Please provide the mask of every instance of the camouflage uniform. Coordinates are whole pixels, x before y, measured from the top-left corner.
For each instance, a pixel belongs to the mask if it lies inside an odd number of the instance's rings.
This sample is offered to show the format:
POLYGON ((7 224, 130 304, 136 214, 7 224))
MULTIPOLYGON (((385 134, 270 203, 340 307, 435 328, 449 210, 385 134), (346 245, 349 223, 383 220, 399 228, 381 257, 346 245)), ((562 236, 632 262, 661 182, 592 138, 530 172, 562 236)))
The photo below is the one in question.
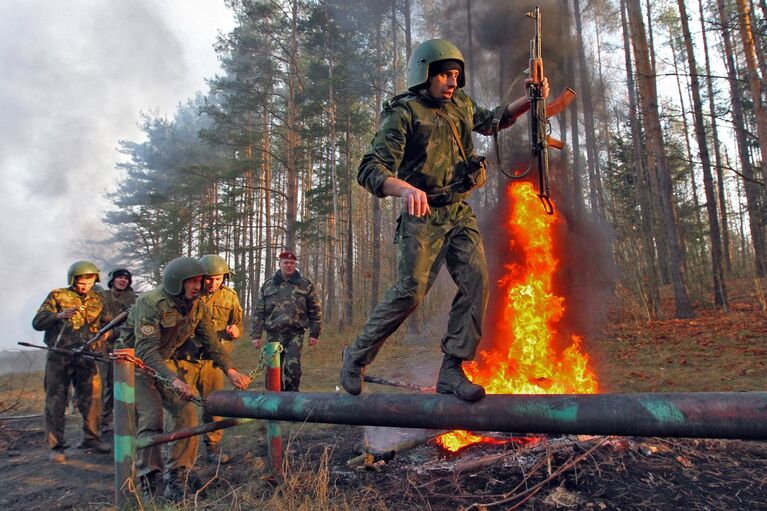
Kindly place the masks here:
MULTIPOLYGON (((45 425, 48 444, 51 449, 62 449, 66 447, 65 436, 65 409, 67 404, 70 384, 74 386, 76 404, 83 418, 83 445, 100 441, 101 435, 99 426, 102 408, 101 393, 101 381, 94 361, 80 357, 48 352, 46 362, 44 386, 45 390, 45 425)), ((92 290, 83 296, 70 287, 52 290, 40 307, 32 323, 34 329, 45 332, 44 341, 47 346, 69 349, 77 348, 83 344, 99 330, 103 305, 101 297, 92 290), (56 318, 57 313, 73 307, 78 309, 72 318, 64 320, 56 318)))
MULTIPOLYGON (((98 291, 104 304, 104 308, 102 318, 102 323, 108 323, 121 313, 129 310, 136 300, 136 295, 131 286, 122 291, 114 289, 103 289, 98 291)), ((101 420, 102 429, 111 423, 114 403, 113 398, 113 363, 98 362, 98 366, 101 377, 103 389, 102 397, 103 405, 101 420)), ((113 351, 115 342, 119 334, 117 328, 110 331, 103 347, 102 352, 107 353, 113 351)))
MULTIPOLYGON (((230 355, 235 340, 225 330, 230 325, 236 325, 240 332, 243 332, 243 310, 236 292, 226 286, 222 286, 212 294, 202 293, 200 300, 210 309, 215 334, 225 352, 230 355)), ((205 398, 212 392, 224 389, 225 376, 222 370, 214 365, 213 361, 209 355, 201 351, 196 361, 199 368, 199 375, 196 382, 196 387, 201 396, 205 398)), ((215 452, 223 436, 223 430, 217 430, 206 434, 205 443, 209 453, 215 452)), ((222 419, 222 417, 211 416, 204 412, 202 418, 203 422, 209 422, 222 419)))
POLYGON ((287 282, 279 269, 273 277, 262 285, 253 313, 251 324, 251 334, 253 339, 260 339, 263 331, 266 330, 266 342, 280 342, 283 348, 281 355, 282 389, 286 391, 298 391, 302 374, 300 358, 305 330, 308 326, 311 337, 318 338, 321 332, 321 307, 312 282, 301 276, 297 270, 287 282))
MULTIPOLYGON (((147 365, 171 382, 177 377, 192 386, 196 383, 187 374, 197 374, 196 364, 179 358, 176 353, 194 335, 218 366, 227 372, 232 366, 229 357, 222 349, 213 330, 209 309, 198 299, 186 301, 171 295, 162 288, 157 288, 140 296, 130 311, 128 318, 122 329, 120 344, 135 348, 135 354, 147 365)), ((174 422, 173 430, 197 426, 197 415, 194 405, 141 371, 136 372, 136 400, 138 419, 137 441, 163 432, 163 407, 169 412, 174 422)), ((171 446, 167 468, 169 472, 193 467, 197 452, 198 436, 175 441, 171 446)), ((146 476, 161 471, 163 467, 160 445, 138 450, 137 471, 139 476, 146 476)))
MULTIPOLYGON (((398 282, 387 291, 372 313, 360 334, 346 352, 347 361, 356 366, 364 366, 370 364, 385 341, 415 309, 429 289, 444 262, 458 288, 450 313, 447 331, 441 342, 442 352, 463 360, 473 359, 481 337, 481 329, 488 296, 488 277, 483 246, 475 215, 466 200, 468 193, 451 196, 446 204, 432 200, 432 193, 453 183, 457 167, 463 160, 449 123, 435 112, 439 110, 452 119, 458 130, 465 153, 470 157, 474 154, 471 131, 491 135, 493 112, 480 107, 459 88, 448 102, 434 100, 423 91, 411 92, 397 96, 385 104, 380 129, 362 160, 358 172, 358 182, 378 197, 384 197, 383 184, 388 177, 396 177, 426 192, 430 197, 431 214, 419 217, 402 212, 399 218, 395 241, 398 245, 398 282)), ((504 115, 499 128, 509 127, 514 121, 504 115)))

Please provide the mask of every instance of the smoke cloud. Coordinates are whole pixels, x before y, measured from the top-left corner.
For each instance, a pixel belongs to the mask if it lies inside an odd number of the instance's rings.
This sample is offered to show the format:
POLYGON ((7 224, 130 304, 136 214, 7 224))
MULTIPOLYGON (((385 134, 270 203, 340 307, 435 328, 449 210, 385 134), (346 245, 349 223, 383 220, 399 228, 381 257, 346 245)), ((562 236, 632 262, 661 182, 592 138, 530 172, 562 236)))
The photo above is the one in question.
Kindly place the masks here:
MULTIPOLYGON (((0 309, 0 319, 5 335, 0 340, 0 349, 12 348, 18 340, 38 340, 42 337, 29 326, 37 308, 51 289, 65 286, 67 267, 78 258, 109 259, 102 254, 90 253, 83 241, 105 238, 100 219, 108 206, 103 194, 114 189, 120 177, 115 167, 120 158, 116 148, 120 139, 141 140, 137 124, 141 112, 171 116, 177 104, 205 89, 204 78, 217 73, 217 61, 212 46, 219 31, 228 32, 234 24, 231 14, 222 3, 199 0, 108 2, 85 0, 58 2, 51 0, 16 0, 0 3, 0 67, 4 72, 0 85, 0 168, 4 192, 0 204, 0 241, 3 247, 0 259, 4 283, 0 309)), ((109 268, 101 268, 104 276, 109 268)))

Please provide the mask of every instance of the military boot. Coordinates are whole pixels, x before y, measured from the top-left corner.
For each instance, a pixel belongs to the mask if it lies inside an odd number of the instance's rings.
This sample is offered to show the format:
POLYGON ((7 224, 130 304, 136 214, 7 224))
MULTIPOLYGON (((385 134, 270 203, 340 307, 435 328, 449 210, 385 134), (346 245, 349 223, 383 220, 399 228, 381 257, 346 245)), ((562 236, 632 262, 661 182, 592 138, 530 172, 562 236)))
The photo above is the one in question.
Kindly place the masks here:
POLYGON ((164 485, 163 498, 169 501, 174 502, 183 501, 186 491, 185 479, 183 468, 166 472, 163 477, 165 486, 164 485))
POLYGON ((227 454, 223 453, 219 446, 206 446, 206 461, 211 464, 215 465, 222 464, 220 465, 226 464, 230 462, 230 458, 227 454))
POLYGON ((161 481, 161 476, 159 471, 153 471, 145 475, 139 477, 139 486, 142 499, 145 504, 153 501, 158 493, 161 481))
POLYGON ((444 394, 454 394, 460 399, 466 401, 476 401, 485 396, 485 390, 482 386, 472 383, 466 376, 462 367, 462 359, 449 355, 445 354, 443 360, 440 370, 436 387, 436 392, 444 394))
POLYGON ((112 450, 110 445, 100 440, 96 439, 89 439, 87 440, 83 440, 78 446, 79 449, 91 450, 97 453, 104 454, 109 454, 112 450))
POLYGON ((363 378, 364 374, 364 367, 352 362, 350 358, 347 354, 348 347, 344 349, 342 356, 343 363, 340 374, 340 383, 344 390, 353 395, 359 395, 362 391, 364 386, 364 382, 363 378))

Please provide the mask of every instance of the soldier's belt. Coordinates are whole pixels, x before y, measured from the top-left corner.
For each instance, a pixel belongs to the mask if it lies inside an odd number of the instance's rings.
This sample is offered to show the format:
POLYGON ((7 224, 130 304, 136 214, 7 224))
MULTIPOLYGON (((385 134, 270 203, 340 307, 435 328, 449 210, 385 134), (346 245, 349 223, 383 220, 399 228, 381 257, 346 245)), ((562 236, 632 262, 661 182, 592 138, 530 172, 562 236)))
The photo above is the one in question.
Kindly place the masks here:
POLYGON ((459 202, 463 199, 463 194, 458 193, 454 192, 444 193, 428 194, 427 198, 429 206, 434 207, 442 207, 450 205, 459 202))

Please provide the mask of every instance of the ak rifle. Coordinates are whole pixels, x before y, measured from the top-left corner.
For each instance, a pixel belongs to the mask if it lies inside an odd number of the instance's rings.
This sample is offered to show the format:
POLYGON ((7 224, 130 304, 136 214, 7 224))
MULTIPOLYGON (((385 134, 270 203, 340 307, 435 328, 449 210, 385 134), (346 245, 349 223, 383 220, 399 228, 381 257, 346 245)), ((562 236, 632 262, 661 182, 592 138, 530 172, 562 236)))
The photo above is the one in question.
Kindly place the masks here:
MULTIPOLYGON (((527 17, 533 19, 535 24, 534 35, 530 42, 529 81, 527 88, 528 100, 530 104, 529 117, 529 122, 531 146, 531 158, 527 169, 521 172, 508 172, 501 167, 502 173, 512 180, 523 180, 534 167, 534 162, 538 172, 539 189, 538 195, 547 214, 553 214, 554 208, 551 198, 549 161, 548 148, 550 147, 561 150, 564 146, 562 142, 550 136, 551 129, 549 118, 556 115, 567 107, 575 99, 576 93, 569 86, 554 100, 546 104, 543 94, 544 69, 542 54, 542 28, 540 7, 536 6, 535 11, 526 13, 527 17)), ((500 160, 496 137, 496 151, 500 160)))

